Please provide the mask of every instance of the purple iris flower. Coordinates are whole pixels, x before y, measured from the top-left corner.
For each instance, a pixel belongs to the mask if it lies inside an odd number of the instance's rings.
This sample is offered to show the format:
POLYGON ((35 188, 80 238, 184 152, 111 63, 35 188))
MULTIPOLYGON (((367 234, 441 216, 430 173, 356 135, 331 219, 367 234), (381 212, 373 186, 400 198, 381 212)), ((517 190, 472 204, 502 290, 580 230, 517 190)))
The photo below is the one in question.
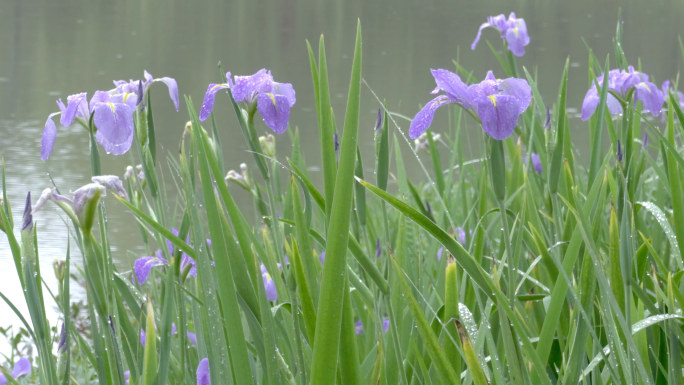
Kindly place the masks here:
MULTIPOLYGON (((634 70, 633 66, 629 66, 627 71, 616 69, 610 70, 608 74, 608 90, 622 97, 626 96, 631 89, 634 89, 634 102, 641 101, 645 110, 656 116, 660 114, 664 100, 663 94, 654 83, 650 82, 648 75, 634 70)), ((599 103, 599 91, 596 85, 603 86, 604 82, 604 73, 597 78, 585 95, 582 106, 582 120, 586 121, 593 115, 599 103)), ((606 104, 611 114, 614 115, 621 114, 623 111, 621 102, 615 95, 609 92, 607 96, 606 104)))
POLYGON ((438 261, 441 261, 441 258, 444 251, 444 246, 440 246, 440 247, 437 252, 437 255, 438 261))
POLYGON ((466 234, 463 228, 462 227, 458 227, 457 226, 456 231, 458 234, 458 239, 461 244, 461 245, 465 246, 466 242, 466 234))
POLYGON ((662 91, 664 97, 667 97, 670 92, 674 95, 677 95, 677 100, 680 107, 680 108, 684 109, 684 94, 680 91, 675 90, 671 87, 670 86, 670 82, 671 81, 668 80, 664 81, 661 87, 661 91, 662 91))
POLYGON ((321 265, 323 265, 325 260, 326 254, 325 250, 321 252, 318 257, 319 257, 319 258, 321 265))
POLYGON ((355 322, 355 334, 358 335, 363 334, 364 332, 363 325, 361 320, 359 320, 355 322))
POLYGON ((132 143, 134 132, 134 122, 133 113, 139 108, 145 108, 143 101, 150 85, 155 82, 161 82, 167 85, 172 100, 176 109, 179 109, 177 84, 174 79, 166 77, 155 79, 146 70, 144 74, 145 81, 140 80, 122 81, 114 81, 115 88, 108 91, 96 91, 88 103, 86 93, 78 93, 67 97, 66 107, 60 98, 57 102, 60 111, 50 114, 46 122, 41 143, 41 160, 47 160, 52 152, 57 133, 56 125, 53 120, 54 116, 61 114, 60 121, 61 126, 69 127, 76 119, 86 128, 91 114, 93 114, 93 122, 97 128, 96 139, 108 154, 121 155, 128 151, 132 143))
MULTIPOLYGON (((17 379, 22 376, 30 374, 31 370, 31 365, 29 359, 25 357, 21 357, 15 364, 11 375, 13 379, 17 379)), ((5 385, 8 381, 4 374, 0 373, 0 385, 5 385)))
POLYGON ((539 155, 536 153, 531 153, 531 159, 534 170, 538 173, 542 173, 543 169, 541 161, 539 155))
POLYGON ((210 380, 209 363, 208 358, 205 357, 199 362, 196 373, 197 379, 197 385, 210 385, 210 380))
POLYGON ((388 330, 390 322, 388 318, 384 317, 383 317, 382 321, 383 325, 383 333, 386 333, 388 330))
POLYGON ((263 282, 266 294, 267 299, 272 302, 277 300, 278 296, 275 284, 271 276, 268 272, 264 264, 261 264, 261 270, 263 282))
POLYGON ((444 69, 431 70, 437 86, 431 93, 436 94, 441 91, 445 93, 436 97, 425 105, 416 115, 412 121, 409 130, 409 136, 413 139, 417 138, 429 128, 437 108, 450 103, 457 103, 476 114, 481 121, 483 130, 494 139, 501 140, 508 138, 512 133, 517 123, 519 115, 527 109, 531 101, 531 89, 526 80, 516 78, 496 79, 490 70, 482 82, 468 86, 460 78, 457 74, 444 69))
MULTIPOLYGON (((162 265, 169 265, 169 263, 162 255, 162 250, 157 250, 154 256, 148 256, 137 259, 134 263, 134 271, 140 285, 145 283, 149 275, 151 268, 162 265)), ((195 277, 197 276, 195 260, 186 253, 182 253, 180 270, 183 271, 190 265, 188 274, 195 277)), ((167 239, 167 245, 170 255, 174 254, 173 244, 167 239)), ((178 230, 172 227, 172 233, 178 237, 178 230)), ((190 243, 189 234, 186 239, 186 243, 190 243)))
POLYGON ((524 47, 529 44, 530 40, 525 21, 521 18, 516 18, 515 12, 511 12, 507 20, 503 14, 488 17, 486 22, 479 27, 476 37, 471 46, 471 50, 474 50, 481 36, 482 30, 488 27, 493 27, 501 33, 501 38, 505 39, 509 50, 515 55, 519 57, 524 55, 525 53, 524 47))
POLYGON ((199 118, 203 122, 212 112, 216 93, 223 89, 230 89, 236 103, 244 102, 247 106, 249 111, 253 111, 254 104, 256 103, 256 108, 261 115, 265 124, 277 134, 281 134, 286 131, 289 118, 290 110, 296 101, 294 87, 289 83, 281 83, 275 82, 269 70, 261 69, 255 74, 248 76, 235 76, 233 81, 230 71, 226 75, 227 83, 209 84, 203 101, 199 118))

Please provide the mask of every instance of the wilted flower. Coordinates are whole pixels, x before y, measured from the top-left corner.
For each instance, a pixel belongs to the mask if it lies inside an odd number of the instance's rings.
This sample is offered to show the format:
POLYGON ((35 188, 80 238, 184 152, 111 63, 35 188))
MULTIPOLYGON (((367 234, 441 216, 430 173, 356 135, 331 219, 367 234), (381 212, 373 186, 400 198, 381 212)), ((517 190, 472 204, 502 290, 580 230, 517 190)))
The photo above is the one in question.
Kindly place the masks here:
POLYGON ((272 302, 277 300, 278 296, 276 288, 275 283, 270 275, 267 270, 264 264, 261 264, 261 270, 263 282, 266 294, 267 299, 272 302))
MULTIPOLYGON (((15 364, 11 376, 13 379, 17 379, 23 376, 30 374, 31 370, 31 365, 29 359, 25 357, 21 357, 15 364)), ((0 385, 5 385, 8 381, 6 377, 0 371, 0 385)))
POLYGON ((167 77, 155 79, 146 70, 144 74, 145 80, 114 81, 115 88, 107 91, 96 91, 88 103, 86 93, 73 94, 67 97, 66 107, 60 98, 57 102, 60 111, 50 114, 46 122, 41 143, 41 160, 47 160, 52 153, 57 132, 53 117, 61 114, 60 123, 63 127, 68 127, 76 120, 85 127, 87 127, 89 118, 93 113, 93 122, 96 128, 96 139, 108 154, 121 155, 128 151, 132 143, 134 131, 133 114, 138 108, 145 108, 144 99, 150 85, 155 82, 161 82, 167 85, 172 100, 176 109, 179 109, 177 84, 174 79, 167 77))
POLYGON ((531 153, 530 156, 534 170, 538 173, 542 173, 543 169, 541 161, 539 155, 536 153, 531 153))
POLYGON ((503 14, 488 17, 486 22, 479 27, 476 37, 471 46, 471 50, 474 50, 479 40, 483 29, 489 27, 493 27, 501 33, 501 38, 506 40, 508 48, 515 56, 523 56, 525 52, 524 47, 529 44, 530 39, 527 30, 525 21, 521 18, 516 18, 515 12, 511 12, 507 20, 503 14))
POLYGON ((418 112, 412 121, 409 130, 410 137, 415 139, 425 132, 431 123, 437 108, 450 103, 457 103, 476 114, 481 121, 483 130, 491 137, 497 140, 507 139, 512 133, 517 123, 519 115, 527 109, 531 101, 531 89, 526 80, 516 78, 496 79, 490 70, 482 82, 468 86, 461 81, 460 77, 456 74, 444 69, 431 70, 437 86, 431 93, 435 94, 442 91, 447 95, 440 95, 429 102, 418 112))
POLYGON ((199 362, 196 373, 197 379, 197 385, 210 385, 210 380, 209 363, 208 358, 205 357, 199 362))
POLYGON ((275 82, 269 70, 261 69, 255 74, 248 76, 235 76, 233 81, 230 71, 226 75, 227 83, 219 84, 209 84, 201 108, 199 119, 203 122, 211 114, 214 104, 215 96, 218 91, 224 89, 229 89, 236 103, 244 102, 247 106, 248 111, 252 111, 256 102, 256 110, 261 114, 265 124, 277 134, 282 134, 287 128, 290 110, 296 101, 294 89, 290 83, 281 83, 275 82))
POLYGON ((64 210, 67 215, 79 224, 82 229, 89 230, 92 226, 94 215, 94 211, 100 198, 105 195, 106 189, 108 189, 114 193, 127 198, 127 194, 121 182, 117 176, 107 175, 102 176, 96 176, 92 178, 93 183, 86 184, 72 193, 73 199, 57 193, 55 188, 47 188, 43 190, 40 197, 32 209, 32 213, 37 212, 46 202, 50 200, 54 202, 64 210))
MULTIPOLYGON (((626 96, 633 88, 634 92, 634 104, 638 101, 642 102, 645 110, 656 116, 660 114, 664 100, 663 92, 653 83, 649 81, 648 75, 634 70, 633 66, 629 66, 627 71, 616 69, 609 71, 607 80, 609 92, 607 95, 606 106, 612 115, 622 114, 623 110, 621 102, 613 93, 621 97, 626 96)), ((602 74, 595 81, 585 95, 582 106, 582 113, 581 117, 583 121, 588 120, 594 113, 599 103, 600 95, 596 84, 603 88, 604 80, 604 74, 602 74)))

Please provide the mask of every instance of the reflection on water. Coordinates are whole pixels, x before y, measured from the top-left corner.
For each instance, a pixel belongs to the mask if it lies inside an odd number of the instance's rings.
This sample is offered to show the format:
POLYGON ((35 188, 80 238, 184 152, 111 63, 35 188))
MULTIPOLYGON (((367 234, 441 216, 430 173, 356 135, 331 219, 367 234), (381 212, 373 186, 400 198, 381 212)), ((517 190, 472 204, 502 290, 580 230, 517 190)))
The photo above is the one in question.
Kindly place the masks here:
MULTIPOLYGON (((480 24, 490 15, 514 11, 526 20, 532 41, 520 63, 538 76, 539 88, 547 104, 554 104, 563 62, 570 55, 569 108, 577 108, 588 85, 585 41, 602 61, 611 52, 618 7, 622 7, 625 28, 624 47, 632 64, 640 57, 643 70, 659 81, 676 78, 681 58, 677 38, 684 9, 684 2, 602 1, 547 2, 502 0, 486 2, 393 0, 329 2, 285 0, 277 1, 236 0, 203 4, 179 0, 85 1, 11 0, 0 3, 0 111, 0 153, 6 162, 8 194, 18 219, 25 195, 30 189, 36 197, 43 188, 51 185, 50 176, 64 193, 89 182, 88 137, 77 124, 70 128, 59 127, 55 150, 48 162, 39 161, 40 140, 46 116, 57 109, 55 99, 77 92, 112 88, 112 79, 140 78, 145 68, 155 76, 170 76, 177 79, 180 93, 190 95, 198 106, 208 83, 219 80, 218 61, 234 74, 250 74, 263 67, 271 69, 277 81, 294 83, 298 98, 290 120, 303 133, 305 156, 310 164, 318 163, 316 127, 305 38, 316 44, 320 33, 325 33, 334 106, 340 120, 344 107, 356 18, 363 22, 365 80, 392 110, 409 117, 416 113, 434 85, 428 69, 442 67, 452 69, 454 57, 478 78, 499 65, 483 43, 474 52, 468 49, 480 24)), ((68 234, 58 208, 49 205, 37 215, 42 270, 50 281, 52 259, 64 257, 68 234)), ((160 153, 174 157, 187 116, 183 107, 176 114, 163 86, 155 86, 152 90, 160 153)), ((141 253, 140 238, 130 216, 109 200, 112 252, 123 270, 141 253)), ((219 97, 215 113, 224 133, 225 157, 228 168, 250 159, 224 97, 219 97)), ((11 298, 20 299, 18 284, 5 238, 0 236, 0 289, 11 298)), ((372 129, 378 104, 365 89, 361 117, 363 150, 372 155, 372 129)), ((103 159, 104 172, 121 175, 130 160, 129 156, 103 159)), ((499 47, 497 32, 488 29, 482 37, 499 47)), ((573 136, 581 141, 587 128, 576 121, 573 136)), ((448 114, 437 114, 433 130, 448 123, 448 114)), ((10 321, 6 307, 0 304, 0 326, 10 321)), ((286 135, 277 140, 283 150, 289 141, 286 135)), ((401 131, 406 132, 408 121, 399 120, 401 131)), ((474 130, 475 144, 481 134, 474 130)), ((169 190, 175 191, 172 181, 169 190)))

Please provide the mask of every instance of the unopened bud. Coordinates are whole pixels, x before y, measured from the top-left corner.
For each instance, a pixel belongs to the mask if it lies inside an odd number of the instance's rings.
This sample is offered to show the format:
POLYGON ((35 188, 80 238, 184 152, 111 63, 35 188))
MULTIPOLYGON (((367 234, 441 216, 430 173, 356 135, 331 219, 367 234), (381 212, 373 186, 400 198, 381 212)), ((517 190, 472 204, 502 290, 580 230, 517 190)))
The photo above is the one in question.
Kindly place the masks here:
POLYGON ((55 276, 59 282, 61 287, 65 277, 66 264, 65 260, 61 260, 55 259, 53 262, 53 269, 55 276))
POLYGON ((276 154, 276 150, 275 137, 271 134, 259 137, 259 142, 264 152, 268 157, 275 158, 276 154))

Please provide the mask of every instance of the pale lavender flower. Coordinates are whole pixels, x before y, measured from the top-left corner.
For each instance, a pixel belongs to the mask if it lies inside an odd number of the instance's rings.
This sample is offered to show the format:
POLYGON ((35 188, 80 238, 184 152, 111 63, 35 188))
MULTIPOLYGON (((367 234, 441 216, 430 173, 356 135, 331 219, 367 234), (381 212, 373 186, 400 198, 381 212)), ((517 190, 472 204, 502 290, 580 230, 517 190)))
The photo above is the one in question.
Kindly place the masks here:
POLYGON ((253 109, 255 102, 257 110, 263 118, 265 124, 277 134, 283 134, 287 128, 290 110, 296 101, 294 89, 290 83, 281 83, 275 82, 269 70, 261 69, 255 74, 248 76, 237 76, 233 79, 230 71, 226 75, 227 83, 209 84, 201 108, 199 118, 202 122, 212 113, 216 93, 223 89, 230 89, 235 103, 246 103, 248 111, 253 109))
POLYGON ((139 284, 141 285, 145 283, 149 275, 151 268, 156 266, 163 265, 168 265, 168 261, 162 256, 161 250, 157 250, 154 256, 150 256, 144 257, 137 259, 134 263, 134 270, 139 284))
POLYGON ((390 323, 389 319, 385 317, 384 316, 382 320, 383 326, 383 333, 386 333, 388 331, 390 323))
MULTIPOLYGON (((30 374, 32 368, 29 359, 25 357, 21 357, 15 364, 11 376, 13 379, 17 379, 23 376, 30 374)), ((0 373, 0 385, 5 385, 8 381, 4 374, 0 373)))
POLYGON ((435 94, 441 91, 445 92, 429 102, 418 112, 410 124, 409 135, 413 139, 417 138, 427 130, 432 122, 435 112, 439 107, 451 103, 456 103, 473 112, 479 117, 484 131, 491 137, 497 140, 502 140, 508 138, 515 128, 519 115, 527 109, 531 101, 531 89, 526 80, 516 78, 496 79, 490 70, 482 82, 468 86, 462 82, 458 75, 447 70, 446 69, 431 70, 437 86, 431 93, 435 94))
POLYGON ((208 358, 205 357, 199 362, 196 373, 197 379, 197 385, 210 385, 210 381, 209 362, 208 358))
POLYGON ((197 338, 195 333, 187 331, 186 335, 189 341, 195 345, 197 345, 197 338))
POLYGON ((444 246, 440 246, 440 247, 437 252, 437 257, 438 261, 441 261, 442 255, 444 250, 444 246))
POLYGON ((325 260, 326 254, 325 250, 323 251, 319 254, 319 258, 321 265, 323 265, 325 260))
MULTIPOLYGON (((619 69, 609 70, 607 82, 608 90, 613 92, 621 97, 626 96, 631 89, 634 89, 634 103, 641 101, 645 110, 655 116, 661 115, 660 114, 664 100, 663 94, 654 83, 650 82, 648 75, 634 70, 633 66, 629 66, 627 71, 619 69)), ((583 121, 588 120, 594 113, 599 103, 600 95, 599 90, 596 86, 597 82, 600 87, 604 86, 604 74, 601 74, 595 81, 585 95, 582 105, 581 116, 583 121)), ((623 111, 621 102, 610 91, 607 95, 606 106, 612 115, 621 114, 623 111)))
POLYGON ((524 55, 525 51, 524 47, 529 44, 530 40, 525 21, 521 18, 516 18, 515 12, 511 12, 507 20, 503 14, 495 16, 491 16, 487 18, 487 22, 483 23, 479 28, 476 36, 471 46, 471 50, 474 50, 481 36, 482 30, 489 27, 492 27, 498 30, 501 34, 501 38, 506 40, 508 48, 514 55, 519 57, 524 55))

